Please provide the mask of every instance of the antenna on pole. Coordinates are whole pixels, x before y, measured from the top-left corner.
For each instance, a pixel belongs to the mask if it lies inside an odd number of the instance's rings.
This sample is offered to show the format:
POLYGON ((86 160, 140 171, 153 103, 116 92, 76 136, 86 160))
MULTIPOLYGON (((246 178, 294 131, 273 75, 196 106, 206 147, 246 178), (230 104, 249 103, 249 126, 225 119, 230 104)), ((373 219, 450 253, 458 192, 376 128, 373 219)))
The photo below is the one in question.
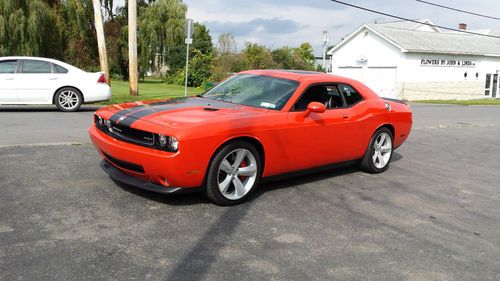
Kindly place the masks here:
POLYGON ((322 65, 325 72, 327 72, 326 65, 326 53, 327 45, 329 41, 328 31, 326 30, 325 30, 322 32, 323 36, 323 65, 322 65))

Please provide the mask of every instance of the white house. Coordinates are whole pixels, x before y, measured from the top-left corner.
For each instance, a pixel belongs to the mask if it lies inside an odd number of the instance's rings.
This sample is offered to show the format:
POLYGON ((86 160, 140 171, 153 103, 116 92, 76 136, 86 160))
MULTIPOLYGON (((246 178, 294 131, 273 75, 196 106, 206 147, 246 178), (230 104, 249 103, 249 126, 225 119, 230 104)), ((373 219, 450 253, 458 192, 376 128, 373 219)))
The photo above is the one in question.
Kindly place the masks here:
MULTIPOLYGON (((331 57, 332 63, 331 74, 350 77, 362 81, 381 96, 410 100, 437 99, 463 99, 500 98, 500 38, 489 37, 458 32, 446 32, 426 24, 432 24, 431 20, 419 20, 421 24, 407 21, 373 24, 364 24, 328 52, 331 57)), ((500 31, 483 30, 482 33, 496 36, 500 36, 500 31)), ((460 24, 461 29, 466 29, 466 24, 460 24)))

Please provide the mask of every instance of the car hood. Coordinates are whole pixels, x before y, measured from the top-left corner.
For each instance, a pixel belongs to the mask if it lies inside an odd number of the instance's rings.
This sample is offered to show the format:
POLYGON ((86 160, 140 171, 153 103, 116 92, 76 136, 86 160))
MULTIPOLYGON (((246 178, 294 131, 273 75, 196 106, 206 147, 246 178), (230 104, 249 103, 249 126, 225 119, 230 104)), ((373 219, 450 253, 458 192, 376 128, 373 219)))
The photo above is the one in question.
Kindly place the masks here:
POLYGON ((203 125, 224 120, 244 118, 246 116, 252 116, 265 113, 267 110, 203 98, 197 97, 193 98, 178 98, 160 101, 148 102, 137 102, 115 105, 102 109, 106 116, 102 116, 116 123, 127 126, 132 126, 132 124, 139 120, 149 122, 158 125, 172 128, 187 127, 197 125, 203 125))

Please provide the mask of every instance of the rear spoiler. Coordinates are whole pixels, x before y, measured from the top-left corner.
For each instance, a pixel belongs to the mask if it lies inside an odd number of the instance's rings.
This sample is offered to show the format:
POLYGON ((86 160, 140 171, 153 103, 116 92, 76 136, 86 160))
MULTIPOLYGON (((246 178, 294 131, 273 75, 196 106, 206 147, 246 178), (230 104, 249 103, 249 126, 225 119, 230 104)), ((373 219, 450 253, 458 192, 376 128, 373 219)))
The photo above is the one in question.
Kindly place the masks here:
POLYGON ((407 105, 407 103, 403 100, 398 99, 388 98, 383 97, 382 99, 388 101, 399 103, 407 105))

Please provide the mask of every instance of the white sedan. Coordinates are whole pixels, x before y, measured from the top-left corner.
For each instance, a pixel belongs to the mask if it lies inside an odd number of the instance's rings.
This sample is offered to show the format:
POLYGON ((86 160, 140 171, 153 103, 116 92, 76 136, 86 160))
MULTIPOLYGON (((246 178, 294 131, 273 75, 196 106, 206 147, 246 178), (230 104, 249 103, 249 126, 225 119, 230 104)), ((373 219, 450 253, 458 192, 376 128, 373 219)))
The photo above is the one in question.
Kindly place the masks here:
POLYGON ((89 73, 68 64, 52 59, 32 57, 0 57, 0 104, 54 104, 62 111, 74 111, 78 110, 82 103, 88 103, 107 100, 111 99, 111 90, 104 73, 100 72, 94 73, 89 73))

